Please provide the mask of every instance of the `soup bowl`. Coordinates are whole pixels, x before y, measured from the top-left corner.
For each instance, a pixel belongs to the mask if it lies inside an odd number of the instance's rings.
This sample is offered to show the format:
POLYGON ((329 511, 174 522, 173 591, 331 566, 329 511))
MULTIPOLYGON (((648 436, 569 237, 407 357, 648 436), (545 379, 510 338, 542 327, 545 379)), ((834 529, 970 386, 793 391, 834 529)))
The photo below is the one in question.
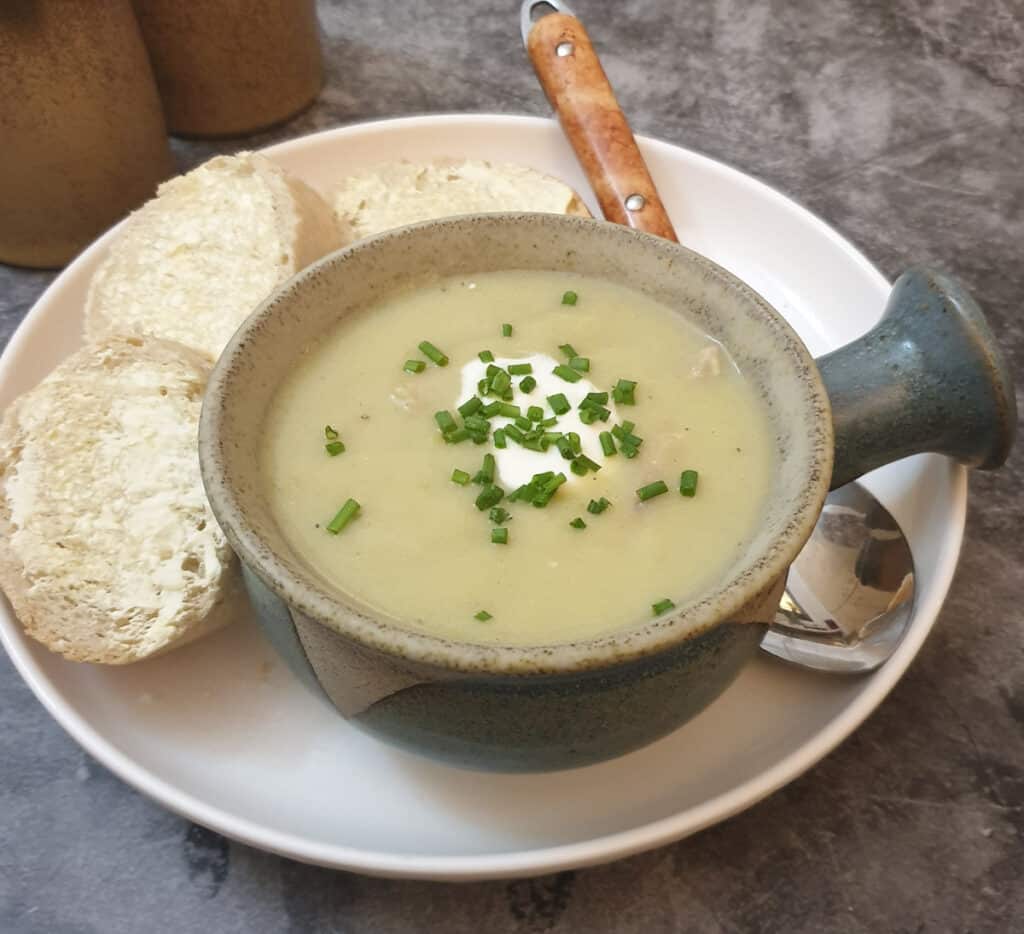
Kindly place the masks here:
MULTIPOLYGON (((263 630, 299 677, 353 723, 396 744, 463 766, 509 770, 542 770, 578 766, 625 753, 670 732, 714 701, 753 656, 777 607, 790 565, 814 527, 828 490, 883 464, 922 451, 939 451, 975 467, 992 468, 1006 459, 1017 418, 1008 373, 978 307, 954 281, 916 268, 897 281, 881 323, 855 343, 815 361, 785 320, 748 286, 709 260, 672 242, 592 219, 536 214, 491 214, 432 221, 381 234, 330 255, 284 284, 239 328, 214 369, 204 402, 199 441, 202 476, 213 511, 242 562, 245 581, 263 630), (647 295, 681 314, 724 345, 765 404, 778 462, 760 521, 719 580, 666 614, 584 641, 512 646, 453 641, 401 624, 327 582, 292 547, 275 524, 259 457, 266 416, 276 391, 303 358, 340 320, 403 290, 449 276, 532 268, 607 279, 647 295)), ((666 540, 664 561, 683 561, 683 546, 666 540)))

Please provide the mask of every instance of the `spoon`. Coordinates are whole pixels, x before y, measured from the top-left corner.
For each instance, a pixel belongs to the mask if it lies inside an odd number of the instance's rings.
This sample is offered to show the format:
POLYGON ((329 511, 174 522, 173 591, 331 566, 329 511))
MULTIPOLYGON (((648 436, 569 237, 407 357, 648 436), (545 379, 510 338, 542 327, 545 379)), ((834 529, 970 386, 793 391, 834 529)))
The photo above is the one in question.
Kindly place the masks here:
MULTIPOLYGON (((867 673, 881 666, 898 647, 914 611, 914 567, 909 545, 894 518, 863 486, 852 482, 830 493, 810 539, 791 567, 786 590, 761 647, 774 656, 806 668, 841 674, 867 673)), ((582 23, 562 0, 524 0, 520 8, 521 32, 530 60, 592 187, 605 219, 679 242, 624 115, 582 23)))

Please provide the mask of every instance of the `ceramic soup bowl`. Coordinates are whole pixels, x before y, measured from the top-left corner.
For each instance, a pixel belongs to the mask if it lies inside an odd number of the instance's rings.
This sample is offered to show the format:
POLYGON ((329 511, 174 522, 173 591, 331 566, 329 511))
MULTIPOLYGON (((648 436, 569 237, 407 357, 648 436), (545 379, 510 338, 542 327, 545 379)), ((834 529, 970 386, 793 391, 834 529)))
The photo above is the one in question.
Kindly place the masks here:
MULTIPOLYGON (((828 490, 885 463, 921 451, 940 451, 973 466, 994 467, 1006 457, 1016 419, 1009 378, 983 318, 971 299, 947 277, 912 269, 897 282, 882 322, 864 338, 815 362, 789 325, 755 292, 716 264, 674 243, 591 219, 535 214, 494 214, 430 221, 365 240, 322 259, 277 290, 236 333, 213 372, 204 406, 199 439, 203 478, 212 508, 242 562, 249 592, 267 636, 296 672, 354 723, 398 745, 465 766, 512 770, 554 769, 586 764, 633 750, 675 729, 716 699, 755 653, 782 594, 788 567, 812 531, 828 490), (677 309, 724 345, 763 398, 780 458, 761 524, 717 584, 665 616, 590 641, 513 647, 456 642, 403 628, 328 585, 296 554, 277 528, 264 492, 259 453, 266 412, 276 389, 299 361, 301 351, 349 315, 400 289, 441 277, 511 269, 559 270, 613 280, 677 309)), ((679 560, 667 543, 665 561, 679 560)))

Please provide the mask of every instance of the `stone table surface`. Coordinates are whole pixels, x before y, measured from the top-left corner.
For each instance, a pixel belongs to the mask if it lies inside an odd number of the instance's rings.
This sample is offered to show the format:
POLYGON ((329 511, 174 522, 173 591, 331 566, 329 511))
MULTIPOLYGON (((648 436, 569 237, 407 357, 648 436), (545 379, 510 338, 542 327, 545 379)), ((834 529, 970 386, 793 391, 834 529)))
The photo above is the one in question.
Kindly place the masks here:
MULTIPOLYGON (((1024 454, 1018 449, 1006 470, 972 479, 968 534, 955 583, 938 625, 908 674, 872 718, 815 769, 756 807, 691 839, 610 865, 529 880, 458 885, 373 879, 306 866, 237 845, 164 811, 91 761, 42 709, 4 656, 0 663, 0 930, 8 934, 117 934, 148 931, 343 932, 463 931, 468 932, 1001 932, 1024 931, 1024 635, 1020 598, 1024 575, 1024 454)), ((986 309, 1018 372, 1024 364, 1024 2, 1018 0, 722 0, 684 4, 670 0, 575 0, 636 129, 701 151, 754 174, 799 200, 849 237, 891 277, 911 260, 938 263, 959 274, 986 309)), ((212 154, 384 116, 444 111, 549 112, 521 48, 514 2, 354 4, 321 3, 329 79, 317 105, 285 126, 252 139, 175 145, 183 170, 212 154)), ((0 339, 6 340, 53 275, 0 266, 0 339)))

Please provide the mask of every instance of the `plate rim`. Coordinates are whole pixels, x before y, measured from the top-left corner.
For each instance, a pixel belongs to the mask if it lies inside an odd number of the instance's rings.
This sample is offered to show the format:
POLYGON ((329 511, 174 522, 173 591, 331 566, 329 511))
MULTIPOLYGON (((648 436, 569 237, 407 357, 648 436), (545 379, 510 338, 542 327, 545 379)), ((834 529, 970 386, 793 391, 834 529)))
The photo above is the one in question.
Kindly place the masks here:
MULTIPOLYGON (((88 723, 62 695, 58 687, 16 642, 19 637, 11 611, 0 612, 0 641, 17 671, 46 711, 87 752, 128 785, 185 819, 197 822, 239 842, 298 861, 375 876, 445 881, 475 881, 530 876, 604 863, 675 842, 745 810, 803 774, 852 734, 886 697, 909 667, 934 625, 952 583, 964 535, 968 486, 966 469, 947 460, 954 484, 946 539, 935 565, 936 583, 925 602, 915 610, 914 621, 898 650, 845 709, 810 739, 771 766, 736 787, 688 809, 634 827, 572 843, 480 855, 443 856, 417 853, 401 854, 312 841, 299 835, 278 831, 230 813, 183 791, 136 762, 88 723)), ((799 215, 881 285, 890 286, 884 276, 856 246, 811 210, 750 173, 691 149, 653 137, 637 135, 641 148, 660 152, 681 151, 687 157, 799 215)), ((313 141, 368 133, 385 128, 399 130, 454 123, 489 125, 496 123, 550 129, 553 120, 532 115, 479 113, 434 113, 412 116, 383 118, 330 128, 265 147, 259 151, 272 157, 307 146, 313 141)), ((21 356, 21 349, 69 278, 107 246, 120 227, 120 223, 102 235, 74 259, 42 293, 16 329, 0 357, 1 377, 21 356)))

